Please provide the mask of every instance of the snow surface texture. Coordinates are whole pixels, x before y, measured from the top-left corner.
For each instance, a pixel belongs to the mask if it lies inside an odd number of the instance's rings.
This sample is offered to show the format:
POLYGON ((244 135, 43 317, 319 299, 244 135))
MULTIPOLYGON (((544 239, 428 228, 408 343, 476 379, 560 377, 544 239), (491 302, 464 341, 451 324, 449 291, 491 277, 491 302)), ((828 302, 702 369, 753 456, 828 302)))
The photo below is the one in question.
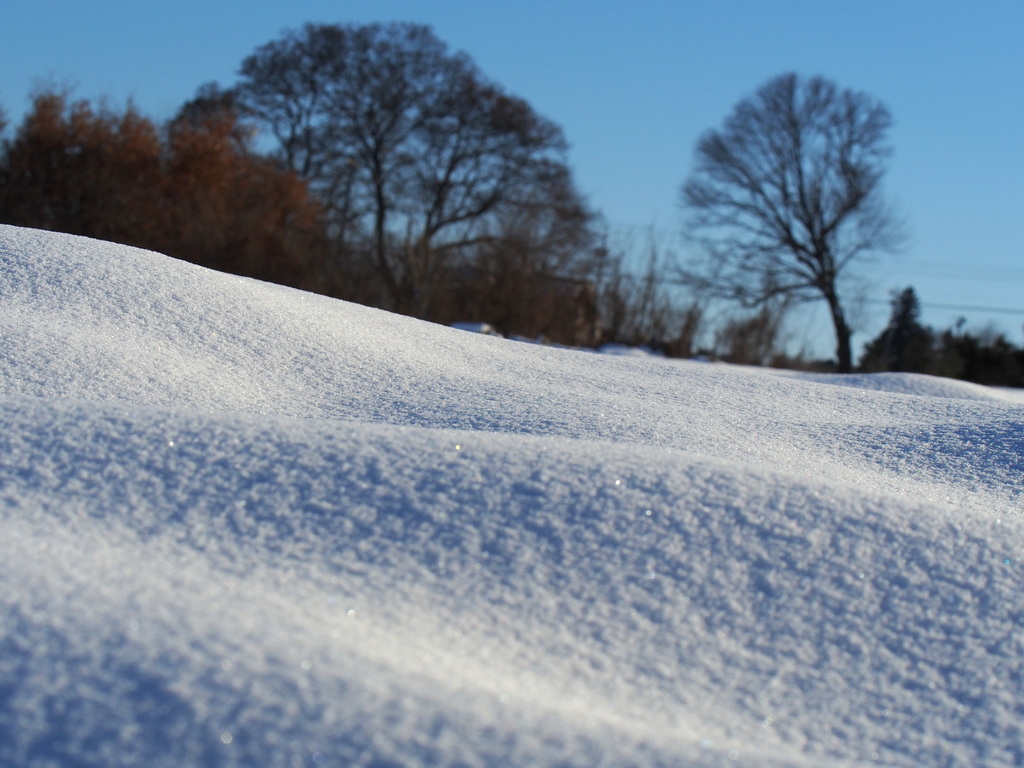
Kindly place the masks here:
POLYGON ((1024 563, 1024 406, 1018 394, 916 376, 842 378, 782 375, 721 365, 559 350, 472 334, 199 268, 150 252, 52 233, 0 228, 0 766, 1004 766, 1024 764, 1024 563))

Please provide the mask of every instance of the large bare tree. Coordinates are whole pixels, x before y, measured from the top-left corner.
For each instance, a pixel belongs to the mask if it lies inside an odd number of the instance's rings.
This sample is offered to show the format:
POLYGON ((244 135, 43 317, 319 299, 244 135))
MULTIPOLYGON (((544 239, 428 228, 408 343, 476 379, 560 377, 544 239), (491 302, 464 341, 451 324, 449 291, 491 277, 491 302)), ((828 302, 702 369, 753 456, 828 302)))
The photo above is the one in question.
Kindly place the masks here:
POLYGON ((244 109, 266 126, 279 143, 279 155, 286 165, 307 179, 329 209, 337 238, 345 243, 346 255, 361 254, 385 289, 379 301, 389 308, 424 316, 430 313, 432 285, 463 255, 494 233, 493 218, 519 203, 520 190, 546 187, 552 166, 565 167, 566 142, 559 127, 485 77, 465 54, 450 51, 425 25, 394 23, 364 25, 308 25, 260 48, 243 62, 237 96, 244 109))
POLYGON ((903 239, 903 226, 882 197, 881 183, 891 151, 886 138, 892 121, 888 108, 864 93, 841 88, 821 77, 803 79, 792 73, 769 80, 753 96, 738 102, 721 129, 708 131, 697 143, 695 169, 683 186, 682 199, 687 215, 687 232, 704 250, 702 265, 686 271, 686 278, 708 292, 755 306, 781 295, 797 301, 824 300, 828 306, 835 332, 837 364, 841 372, 852 371, 851 327, 841 295, 841 283, 851 263, 867 255, 894 251, 903 239))

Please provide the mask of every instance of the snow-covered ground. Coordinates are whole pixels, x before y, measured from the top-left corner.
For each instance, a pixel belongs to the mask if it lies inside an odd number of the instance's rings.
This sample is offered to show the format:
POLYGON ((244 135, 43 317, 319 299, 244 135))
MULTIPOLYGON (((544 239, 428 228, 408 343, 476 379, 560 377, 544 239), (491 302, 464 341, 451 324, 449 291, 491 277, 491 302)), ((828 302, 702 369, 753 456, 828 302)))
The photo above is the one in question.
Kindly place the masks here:
POLYGON ((553 349, 459 331, 203 269, 150 252, 62 235, 0 226, 0 766, 1007 766, 1024 764, 1024 401, 1019 394, 918 376, 812 377, 708 364, 553 349))

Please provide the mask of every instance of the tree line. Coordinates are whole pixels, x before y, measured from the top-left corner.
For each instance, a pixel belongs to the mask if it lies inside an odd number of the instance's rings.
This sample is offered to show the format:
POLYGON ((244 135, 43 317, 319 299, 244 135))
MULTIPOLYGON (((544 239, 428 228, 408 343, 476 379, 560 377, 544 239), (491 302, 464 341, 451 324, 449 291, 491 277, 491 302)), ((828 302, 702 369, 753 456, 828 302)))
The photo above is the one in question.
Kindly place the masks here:
POLYGON ((975 333, 967 331, 962 317, 952 328, 938 331, 920 322, 920 303, 914 288, 908 287, 892 296, 890 320, 881 333, 865 345, 859 368, 866 372, 915 372, 960 379, 990 386, 1024 387, 1024 349, 1013 344, 1001 333, 989 327, 975 333))
POLYGON ((577 188, 567 161, 567 143, 561 128, 483 74, 466 54, 451 51, 425 25, 393 23, 364 25, 307 25, 259 47, 241 63, 238 82, 228 87, 208 83, 165 124, 157 124, 130 106, 120 110, 53 91, 37 93, 25 118, 0 152, 0 221, 90 236, 149 248, 204 266, 293 286, 438 322, 486 320, 506 334, 591 346, 605 341, 670 343, 679 335, 670 327, 678 299, 636 290, 640 279, 627 266, 629 254, 610 250, 606 227, 577 188), (657 339, 639 336, 654 331, 649 317, 657 313, 657 339))
POLYGON ((0 160, 0 221, 18 225, 67 232, 149 248, 216 269, 314 289, 318 280, 309 269, 322 246, 319 209, 301 180, 250 149, 251 137, 234 113, 200 102, 188 105, 162 129, 130 107, 121 111, 74 102, 59 92, 39 93, 12 141, 5 142, 0 160))
POLYGON ((695 258, 684 264, 657 237, 624 237, 609 228, 575 185, 562 128, 484 74, 465 53, 451 51, 426 25, 394 23, 361 25, 308 24, 256 48, 239 66, 237 83, 204 85, 167 123, 157 124, 132 108, 116 109, 55 91, 37 93, 28 114, 0 150, 0 222, 64 231, 150 248, 204 266, 301 288, 437 322, 486 321, 505 333, 585 347, 614 341, 687 357, 699 352, 741 362, 809 367, 809 362, 781 351, 786 311, 803 301, 825 301, 836 337, 835 370, 855 369, 844 287, 852 266, 867 256, 895 251, 903 238, 903 224, 881 196, 891 117, 882 103, 819 77, 779 76, 736 105, 720 129, 708 131, 696 146, 694 169, 681 188, 687 241, 695 258), (714 323, 710 307, 723 300, 740 308, 714 323))

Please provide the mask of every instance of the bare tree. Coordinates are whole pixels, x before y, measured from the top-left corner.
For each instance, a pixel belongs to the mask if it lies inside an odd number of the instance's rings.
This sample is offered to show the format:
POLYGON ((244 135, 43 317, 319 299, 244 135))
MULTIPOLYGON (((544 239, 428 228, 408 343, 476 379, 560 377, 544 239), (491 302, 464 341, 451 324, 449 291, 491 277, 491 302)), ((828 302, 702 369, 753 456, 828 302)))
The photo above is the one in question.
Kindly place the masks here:
POLYGON ((597 287, 604 337, 607 342, 649 347, 676 357, 691 357, 704 327, 704 308, 698 298, 667 279, 674 269, 675 257, 651 227, 644 240, 639 240, 635 231, 620 230, 613 233, 606 233, 601 262, 597 266, 597 287))
MULTIPOLYGON (((567 168, 554 163, 543 173, 533 174, 527 183, 512 182, 503 191, 513 202, 499 206, 490 217, 487 228, 479 231, 477 243, 466 251, 469 258, 457 271, 467 275, 473 283, 466 292, 469 302, 476 305, 476 317, 487 320, 507 334, 547 338, 556 342, 591 347, 599 342, 600 326, 597 312, 594 277, 597 242, 592 226, 594 215, 576 191, 567 168)), ((441 275, 451 285, 459 283, 445 278, 441 275)))
POLYGON ((717 354, 727 361, 732 363, 763 366, 771 365, 782 357, 783 325, 787 310, 786 298, 777 301, 765 303, 752 315, 731 318, 715 331, 715 349, 717 354))
POLYGON ((308 180, 330 211, 336 236, 345 241, 345 254, 362 253, 384 287, 383 305, 422 316, 431 305, 431 284, 447 265, 491 233, 490 218, 516 203, 516 193, 534 180, 544 184, 552 165, 563 164, 566 145, 561 129, 484 77, 465 53, 451 53, 426 25, 397 23, 360 26, 310 25, 261 47, 243 63, 237 91, 240 105, 265 125, 280 144, 279 154, 288 166, 308 180))
POLYGON ((356 165, 351 156, 339 150, 337 127, 332 124, 330 101, 335 83, 344 76, 347 59, 348 41, 345 29, 336 26, 308 24, 299 32, 289 32, 281 39, 265 44, 244 60, 241 69, 242 80, 235 89, 239 106, 271 134, 277 144, 277 153, 284 165, 308 181, 322 201, 330 205, 335 227, 344 230, 350 227, 357 213, 352 210, 351 197, 356 175, 356 165))
POLYGON ((686 272, 685 277, 705 291, 755 307, 778 295, 797 301, 823 300, 828 304, 835 333, 838 371, 852 371, 851 328, 840 293, 841 281, 851 263, 869 254, 894 251, 903 242, 903 227, 882 198, 881 183, 891 150, 885 139, 892 122, 887 108, 864 93, 842 89, 820 76, 803 80, 793 73, 771 79, 752 96, 738 103, 720 130, 711 130, 700 139, 696 151, 696 167, 682 188, 682 200, 688 214, 687 230, 708 256, 703 264, 686 272))

